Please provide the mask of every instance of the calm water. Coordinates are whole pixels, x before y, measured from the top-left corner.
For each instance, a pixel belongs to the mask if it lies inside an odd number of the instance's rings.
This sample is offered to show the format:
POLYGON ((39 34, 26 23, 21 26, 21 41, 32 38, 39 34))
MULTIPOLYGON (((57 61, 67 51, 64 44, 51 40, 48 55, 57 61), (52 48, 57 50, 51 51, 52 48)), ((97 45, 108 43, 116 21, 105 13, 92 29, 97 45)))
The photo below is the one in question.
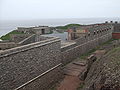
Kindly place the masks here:
POLYGON ((113 20, 114 21, 120 21, 120 18, 87 18, 83 19, 46 19, 42 20, 44 19, 40 20, 28 20, 22 21, 24 20, 20 20, 16 21, 18 20, 14 21, 0 21, 0 36, 1 36, 17 28, 17 27, 24 26, 28 27, 31 26, 45 25, 50 26, 57 26, 64 25, 72 23, 85 24, 86 24, 101 23, 107 21, 113 20))
POLYGON ((60 33, 55 31, 51 34, 43 35, 44 36, 52 36, 59 37, 63 42, 67 40, 65 39, 68 39, 68 32, 60 33))

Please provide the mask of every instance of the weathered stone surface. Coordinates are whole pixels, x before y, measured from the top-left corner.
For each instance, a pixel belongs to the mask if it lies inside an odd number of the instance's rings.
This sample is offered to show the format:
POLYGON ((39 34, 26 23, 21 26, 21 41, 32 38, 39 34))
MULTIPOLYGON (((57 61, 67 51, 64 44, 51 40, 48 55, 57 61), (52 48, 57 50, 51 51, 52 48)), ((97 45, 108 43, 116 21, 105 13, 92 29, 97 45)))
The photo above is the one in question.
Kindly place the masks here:
POLYGON ((11 34, 10 37, 11 41, 17 43, 25 39, 26 38, 27 38, 33 34, 11 34))
POLYGON ((49 40, 44 42, 39 42, 31 44, 24 46, 9 50, 2 52, 0 56, 0 90, 12 90, 16 88, 30 80, 34 78, 51 68, 60 63, 61 63, 60 52, 60 40, 58 39, 54 39, 50 41, 49 40))
POLYGON ((116 48, 110 51, 100 59, 94 62, 89 71, 85 80, 85 84, 83 89, 81 90, 120 90, 120 60, 119 62, 120 58, 120 47, 119 47, 117 48, 116 48))
POLYGON ((65 64, 70 62, 76 58, 77 57, 78 57, 83 54, 86 53, 95 48, 101 44, 107 41, 112 38, 112 32, 106 32, 108 33, 104 33, 100 36, 95 36, 97 35, 93 36, 89 36, 91 37, 91 39, 87 39, 88 38, 90 37, 86 37, 86 39, 85 38, 81 37, 83 38, 80 38, 77 40, 76 41, 77 46, 75 46, 72 48, 66 50, 62 50, 61 54, 62 52, 61 56, 62 54, 62 63, 65 64))
MULTIPOLYGON (((112 36, 111 31, 113 30, 109 29, 108 31, 105 31, 95 35, 92 35, 78 39, 76 43, 74 43, 78 45, 73 45, 72 48, 67 48, 66 46, 64 51, 63 49, 61 52, 61 44, 59 39, 58 38, 54 38, 30 44, 19 47, 4 51, 1 53, 0 54, 0 90, 12 90, 20 86, 34 78, 60 63, 63 62, 61 63, 65 64, 72 61, 73 60, 77 57, 85 53, 86 53, 94 48, 95 48, 104 42, 105 42, 110 39, 111 39, 112 36), (62 62, 61 60, 62 58, 62 62)), ((37 80, 26 87, 24 87, 24 90, 28 90, 32 89, 37 90, 41 88, 43 88, 49 84, 50 84, 50 82, 55 80, 56 82, 55 78, 59 78, 60 73, 57 72, 62 69, 57 68, 59 69, 55 69, 55 71, 52 71, 37 81, 37 80), (45 80, 45 82, 42 81, 45 80), (29 89, 27 89, 28 87, 29 89), (56 77, 53 77, 54 76, 56 77)), ((42 38, 40 37, 38 37, 34 39, 37 41, 38 41, 42 38)))
POLYGON ((61 66, 60 66, 58 67, 53 70, 52 70, 39 78, 35 80, 30 83, 19 89, 17 90, 48 90, 51 86, 57 82, 59 82, 57 81, 63 78, 63 73, 61 69, 61 66))
POLYGON ((92 65, 96 60, 97 58, 93 55, 92 55, 88 57, 87 62, 86 69, 82 72, 80 76, 80 80, 84 80, 83 81, 85 80, 90 69, 92 65))

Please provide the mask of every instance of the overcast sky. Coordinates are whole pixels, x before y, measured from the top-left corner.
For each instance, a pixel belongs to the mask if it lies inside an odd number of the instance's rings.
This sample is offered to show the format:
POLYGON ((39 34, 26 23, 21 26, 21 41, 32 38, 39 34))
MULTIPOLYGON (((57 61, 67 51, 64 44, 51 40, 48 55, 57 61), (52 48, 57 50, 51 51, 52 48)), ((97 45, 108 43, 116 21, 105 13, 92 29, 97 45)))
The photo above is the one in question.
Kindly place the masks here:
POLYGON ((120 17, 120 0, 0 0, 0 20, 22 20, 26 19, 27 20, 36 19, 40 19, 57 18, 89 18, 94 17, 92 18, 103 17, 120 17))

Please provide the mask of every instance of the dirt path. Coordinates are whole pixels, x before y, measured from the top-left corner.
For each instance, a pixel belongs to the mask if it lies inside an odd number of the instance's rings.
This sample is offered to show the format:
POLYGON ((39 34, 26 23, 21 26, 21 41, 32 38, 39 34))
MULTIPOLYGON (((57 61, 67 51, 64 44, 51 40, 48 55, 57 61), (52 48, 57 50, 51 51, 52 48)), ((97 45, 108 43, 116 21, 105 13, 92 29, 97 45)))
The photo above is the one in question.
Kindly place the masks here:
MULTIPOLYGON (((73 62, 72 62, 69 64, 65 66, 64 71, 65 77, 62 82, 61 82, 57 88, 57 90, 77 90, 77 89, 80 85, 81 83, 82 85, 83 81, 80 81, 79 77, 81 74, 86 68, 86 61, 75 61, 73 62)), ((96 51, 92 54, 96 56, 95 57, 99 58, 98 59, 102 57, 100 56, 103 56, 105 54, 106 50, 98 50, 96 51)))
POLYGON ((79 84, 83 82, 81 80, 80 82, 79 76, 81 73, 82 72, 86 69, 85 68, 86 62, 84 61, 85 62, 79 61, 75 61, 77 62, 73 62, 67 65, 64 69, 65 78, 63 80, 57 88, 57 90, 75 90, 81 85, 79 84))

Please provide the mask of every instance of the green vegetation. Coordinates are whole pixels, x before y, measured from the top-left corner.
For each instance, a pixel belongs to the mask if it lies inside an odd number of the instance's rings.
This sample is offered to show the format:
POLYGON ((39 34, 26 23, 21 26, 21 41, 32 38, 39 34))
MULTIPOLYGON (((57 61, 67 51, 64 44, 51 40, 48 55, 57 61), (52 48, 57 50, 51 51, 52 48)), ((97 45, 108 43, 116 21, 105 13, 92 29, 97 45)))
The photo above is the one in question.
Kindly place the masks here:
POLYGON ((120 47, 117 47, 113 49, 106 54, 108 55, 112 54, 116 52, 120 52, 120 47))
POLYGON ((54 32, 52 31, 49 32, 49 33, 46 34, 52 34, 54 32))
POLYGON ((51 90, 57 90, 56 86, 57 88, 56 84, 54 85, 53 85, 48 89, 51 90))
POLYGON ((119 39, 111 39, 106 42, 102 44, 101 45, 101 46, 109 44, 111 44, 112 41, 117 40, 119 39))
POLYGON ((93 49, 91 50, 87 53, 84 54, 79 57, 81 59, 87 59, 85 58, 89 56, 90 55, 92 55, 90 54, 94 52, 98 49, 93 49))
POLYGON ((25 34, 22 32, 18 32, 14 30, 15 31, 10 32, 7 34, 1 37, 0 38, 2 40, 10 40, 10 34, 25 34))
POLYGON ((78 90, 82 89, 84 87, 84 83, 81 83, 79 87, 76 89, 78 90))
MULTIPOLYGON (((80 59, 86 59, 86 57, 87 57, 97 50, 101 48, 99 47, 103 47, 102 46, 111 44, 112 40, 113 41, 118 39, 111 39, 106 42, 102 44, 94 49, 90 50, 89 52, 84 54, 80 56, 80 59)), ((115 48, 115 50, 116 50, 116 49, 115 48)))
POLYGON ((57 88, 54 87, 50 88, 50 90, 57 90, 55 89, 57 88))
POLYGON ((79 24, 67 24, 69 25, 61 26, 57 26, 56 29, 61 29, 65 30, 72 27, 82 26, 79 24))

